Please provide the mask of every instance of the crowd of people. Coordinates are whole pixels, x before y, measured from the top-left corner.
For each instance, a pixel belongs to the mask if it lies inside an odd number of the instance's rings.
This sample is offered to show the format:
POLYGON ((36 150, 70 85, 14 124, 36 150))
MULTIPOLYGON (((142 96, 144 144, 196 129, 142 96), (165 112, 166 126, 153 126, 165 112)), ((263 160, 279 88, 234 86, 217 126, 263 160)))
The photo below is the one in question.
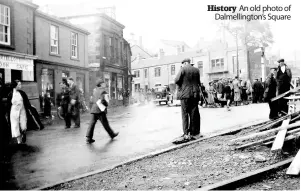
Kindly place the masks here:
POLYGON ((226 104, 229 111, 230 109, 230 105, 236 106, 241 105, 246 105, 250 103, 261 103, 264 101, 263 98, 265 85, 256 78, 252 84, 250 80, 245 80, 235 77, 234 79, 222 78, 216 81, 211 81, 207 90, 202 82, 201 85, 201 98, 200 105, 205 106, 224 107, 226 104))

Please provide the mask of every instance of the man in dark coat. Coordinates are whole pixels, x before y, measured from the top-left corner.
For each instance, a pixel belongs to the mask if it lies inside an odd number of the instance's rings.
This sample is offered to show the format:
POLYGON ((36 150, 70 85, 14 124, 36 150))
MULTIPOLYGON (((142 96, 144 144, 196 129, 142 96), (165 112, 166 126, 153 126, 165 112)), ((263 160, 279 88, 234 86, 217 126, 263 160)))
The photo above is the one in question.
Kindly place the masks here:
POLYGON ((272 102, 271 101, 272 98, 276 97, 276 93, 277 85, 276 78, 275 80, 274 75, 275 69, 271 69, 271 73, 267 76, 267 78, 265 82, 264 101, 269 103, 270 111, 269 118, 272 120, 278 118, 278 105, 276 101, 272 102))
POLYGON ((107 108, 104 109, 106 110, 101 111, 97 103, 98 100, 101 100, 101 104, 102 104, 106 107, 108 106, 108 102, 106 101, 105 96, 107 93, 104 89, 105 85, 104 81, 100 80, 99 81, 95 83, 97 87, 93 90, 92 102, 93 104, 91 110, 91 118, 89 126, 87 130, 86 137, 86 142, 90 144, 91 143, 95 142, 95 140, 93 138, 94 131, 97 120, 101 120, 100 121, 107 132, 111 138, 111 139, 115 138, 118 134, 113 131, 110 126, 106 115, 107 113, 107 108))
POLYGON ((262 83, 256 79, 254 83, 252 89, 253 87, 253 103, 257 103, 262 101, 263 91, 264 91, 263 88, 262 83))
MULTIPOLYGON (((290 90, 290 85, 292 77, 292 74, 290 68, 285 64, 284 59, 279 59, 281 60, 278 60, 279 65, 276 71, 276 75, 275 77, 277 84, 277 95, 279 95, 286 92, 290 90)), ((286 113, 288 113, 288 104, 287 106, 288 100, 281 98, 278 102, 278 107, 279 111, 283 111, 286 113)))
POLYGON ((181 68, 175 79, 175 82, 178 86, 178 94, 177 98, 181 100, 182 120, 183 129, 184 133, 180 142, 185 142, 190 140, 196 137, 200 134, 200 116, 198 107, 198 103, 200 100, 200 84, 201 86, 200 78, 200 74, 198 69, 194 67, 190 64, 190 59, 186 59, 181 62, 185 64, 185 66, 181 68))
MULTIPOLYGON (((74 127, 75 128, 79 128, 80 126, 80 91, 77 86, 76 86, 74 81, 72 77, 70 77, 68 78, 68 82, 70 89, 70 106, 68 110, 69 115, 68 115, 66 120, 70 120, 73 119, 75 124, 74 127)), ((70 123, 71 125, 71 120, 70 123)))

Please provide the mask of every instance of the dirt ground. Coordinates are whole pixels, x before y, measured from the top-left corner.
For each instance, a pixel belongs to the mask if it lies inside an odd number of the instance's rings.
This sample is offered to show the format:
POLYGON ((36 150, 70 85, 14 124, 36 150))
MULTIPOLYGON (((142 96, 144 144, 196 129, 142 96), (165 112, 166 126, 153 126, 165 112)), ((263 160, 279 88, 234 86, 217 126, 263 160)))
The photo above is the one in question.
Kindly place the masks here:
MULTIPOLYGON (((246 132, 242 131, 234 135, 221 136, 201 141, 183 148, 165 153, 151 158, 147 158, 109 171, 59 185, 48 189, 89 190, 101 189, 126 190, 167 189, 186 189, 191 190, 199 188, 224 180, 232 178, 238 175, 259 169, 278 162, 295 155, 297 151, 296 149, 287 149, 286 154, 276 156, 270 152, 270 148, 263 146, 259 146, 241 151, 233 149, 230 140, 238 137, 246 132)), ((294 179, 294 183, 286 182, 284 189, 295 188, 299 180, 294 179)), ((291 148, 291 145, 283 147, 286 148, 291 148)))
POLYGON ((262 178, 261 180, 255 183, 242 187, 241 187, 236 190, 300 190, 300 176, 296 176, 286 175, 286 169, 287 168, 280 170, 275 173, 272 174, 262 178))

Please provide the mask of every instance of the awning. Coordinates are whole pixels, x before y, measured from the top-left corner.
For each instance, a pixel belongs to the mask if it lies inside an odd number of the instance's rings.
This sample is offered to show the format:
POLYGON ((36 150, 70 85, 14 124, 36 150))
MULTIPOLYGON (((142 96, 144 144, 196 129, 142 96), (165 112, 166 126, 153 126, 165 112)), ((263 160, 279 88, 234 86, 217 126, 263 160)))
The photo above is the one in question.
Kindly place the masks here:
POLYGON ((16 57, 8 55, 0 55, 0 68, 7 69, 19 70, 26 71, 33 71, 34 69, 33 59, 25 58, 16 57))

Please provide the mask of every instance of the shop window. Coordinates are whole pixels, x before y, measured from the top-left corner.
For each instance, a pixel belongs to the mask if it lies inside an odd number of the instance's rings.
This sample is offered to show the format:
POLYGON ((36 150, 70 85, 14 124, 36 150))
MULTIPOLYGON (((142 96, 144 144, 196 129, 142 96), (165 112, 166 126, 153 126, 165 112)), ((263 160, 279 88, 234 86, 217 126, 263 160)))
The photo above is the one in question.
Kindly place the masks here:
POLYGON ((112 72, 112 76, 111 80, 112 78, 111 83, 111 99, 116 99, 117 97, 117 86, 116 88, 117 84, 117 74, 113 73, 112 72))
POLYGON ((54 92, 54 70, 48 69, 42 69, 41 79, 41 83, 42 95, 41 93, 42 100, 47 92, 51 93, 50 94, 51 100, 55 105, 54 92))
POLYGON ((122 94, 123 92, 123 77, 122 76, 118 76, 117 79, 117 87, 118 93, 117 97, 118 95, 118 100, 122 100, 123 98, 122 94))
POLYGON ((62 78, 68 78, 70 74, 68 73, 70 72, 62 72, 62 78))
POLYGON ((77 72, 76 77, 77 75, 76 80, 76 84, 80 91, 84 93, 84 74, 78 74, 77 72))
POLYGON ((11 33, 10 24, 10 8, 8 6, 2 5, 0 3, 0 44, 9 45, 11 44, 10 39, 11 33))

